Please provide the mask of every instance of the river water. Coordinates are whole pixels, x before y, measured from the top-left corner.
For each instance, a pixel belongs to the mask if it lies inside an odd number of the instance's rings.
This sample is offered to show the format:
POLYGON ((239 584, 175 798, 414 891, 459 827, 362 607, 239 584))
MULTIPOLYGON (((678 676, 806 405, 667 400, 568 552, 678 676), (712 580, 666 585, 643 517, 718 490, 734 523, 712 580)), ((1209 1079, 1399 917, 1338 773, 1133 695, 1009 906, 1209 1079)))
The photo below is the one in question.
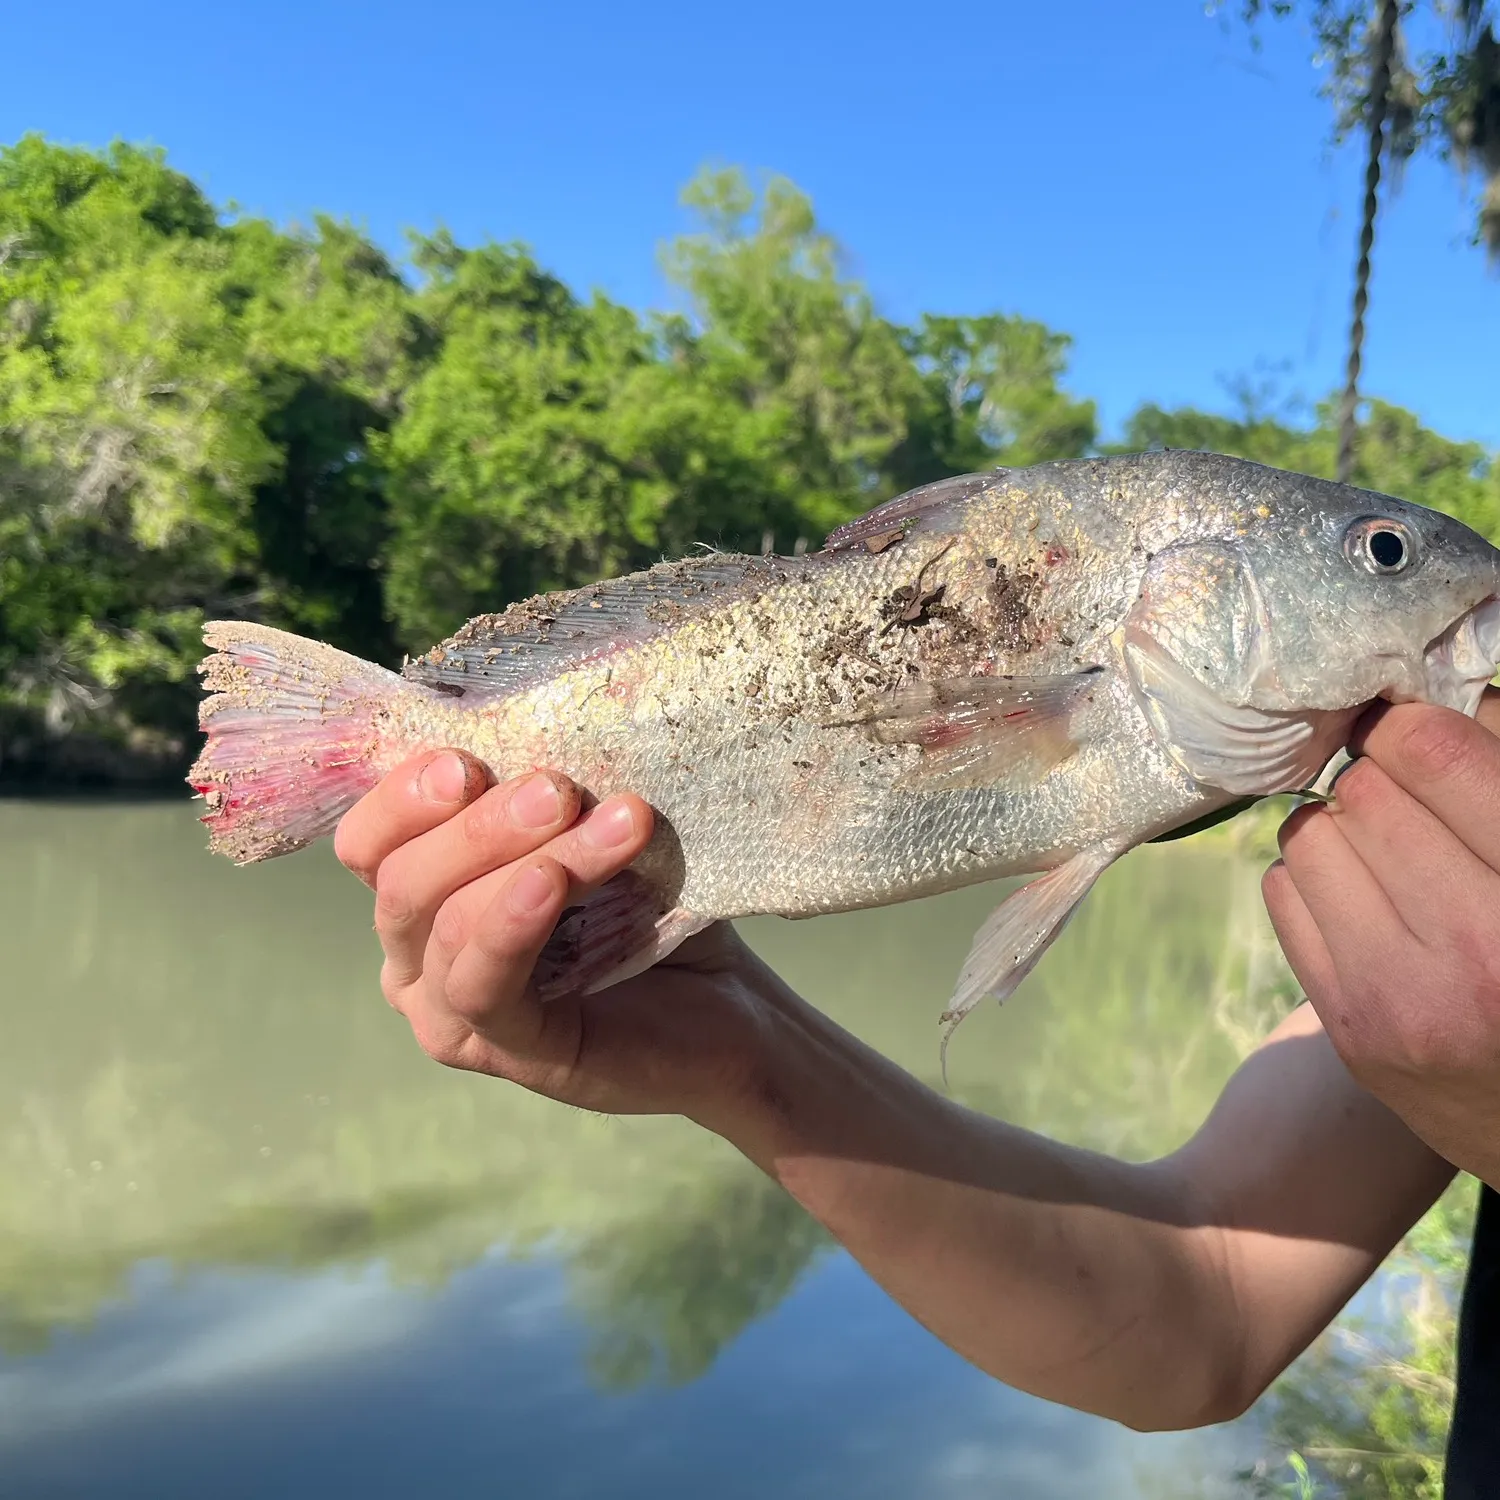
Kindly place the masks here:
MULTIPOLYGON (((380 997, 368 894, 322 848, 245 871, 208 856, 189 807, 174 803, 8 801, 0 815, 0 1496, 164 1500, 275 1496, 674 1497, 1180 1497, 1239 1494, 1230 1476, 1261 1450, 1256 1417, 1203 1434, 1145 1436, 1017 1394, 977 1374, 891 1304, 849 1258, 729 1148, 675 1119, 600 1120, 428 1062, 380 997)), ((1006 1008, 989 1007, 959 1030, 950 1055, 951 1088, 969 1104, 1071 1141, 1139 1159, 1168 1149, 1192 1131, 1241 1055, 1288 1001, 1257 894, 1259 865, 1220 842, 1195 840, 1138 852, 1109 874, 1059 945, 1006 1008)), ((972 932, 996 899, 991 887, 889 910, 793 923, 757 919, 742 931, 803 994, 922 1078, 938 1079, 938 1015, 972 932)))

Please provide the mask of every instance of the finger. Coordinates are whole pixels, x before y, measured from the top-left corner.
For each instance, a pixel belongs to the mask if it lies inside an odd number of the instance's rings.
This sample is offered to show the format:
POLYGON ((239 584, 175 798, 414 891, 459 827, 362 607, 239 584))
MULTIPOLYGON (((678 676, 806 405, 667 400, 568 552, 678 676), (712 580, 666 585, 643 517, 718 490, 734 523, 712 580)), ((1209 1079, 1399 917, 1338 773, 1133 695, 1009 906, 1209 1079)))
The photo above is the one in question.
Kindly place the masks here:
POLYGON ((376 928, 398 984, 412 983, 422 971, 424 954, 436 913, 455 891, 541 847, 577 817, 580 795, 571 781, 555 773, 539 772, 493 787, 463 812, 396 849, 381 862, 377 875, 376 928))
POLYGON ((1500 740, 1486 728, 1457 712, 1428 705, 1403 704, 1366 717, 1358 728, 1352 749, 1376 761, 1389 777, 1429 810, 1490 868, 1500 868, 1500 740))
POLYGON ((593 890, 632 863, 650 843, 654 830, 654 812, 644 800, 631 794, 617 794, 599 803, 547 846, 544 852, 566 869, 572 884, 572 900, 577 901, 581 893, 593 890))
MULTIPOLYGON (((402 1009, 422 1050, 446 1065, 505 1074, 513 1073, 507 1058, 496 1056, 497 1043, 486 1034, 486 1025, 501 1017, 505 1024, 496 1030, 525 1058, 534 1055, 546 1022, 541 1006, 525 993, 530 973, 567 901, 570 883, 566 873, 555 861, 536 855, 494 873, 486 882, 499 885, 482 915, 493 930, 492 941, 498 961, 495 972, 486 976, 482 995, 464 983, 455 993, 450 972, 439 981, 431 972, 406 989, 402 1009)), ((474 944, 465 943, 460 958, 469 955, 474 944)))
MULTIPOLYGON (((639 798, 627 794, 607 798, 570 828, 536 852, 559 865, 568 877, 568 901, 576 905, 607 881, 630 865, 649 843, 654 828, 651 808, 639 798)), ((441 906, 433 920, 421 967, 427 978, 441 986, 459 954, 467 947, 481 918, 502 889, 508 886, 514 872, 506 868, 494 871, 456 890, 441 906)))
POLYGON ((1323 937, 1282 860, 1276 860, 1262 878, 1262 894, 1278 941, 1303 992, 1309 996, 1328 996, 1337 989, 1337 973, 1323 937))
POLYGON ((1338 778, 1330 811, 1337 827, 1389 898, 1407 926, 1422 942, 1445 944, 1455 922, 1479 901, 1488 912, 1500 901, 1500 878, 1427 808, 1398 785, 1373 758, 1363 757, 1338 778))
POLYGON ((437 750, 409 759, 386 776, 342 818, 334 835, 336 857, 372 889, 380 863, 397 847, 440 824, 484 793, 489 781, 487 769, 474 758, 457 751, 437 750))
POLYGON ((1322 807, 1302 808, 1282 825, 1278 838, 1285 867, 1296 890, 1322 936, 1336 970, 1347 986, 1380 965, 1393 966, 1401 944, 1412 940, 1400 913, 1345 837, 1332 814, 1322 807))
POLYGON ((557 1047, 558 1026, 576 1027, 576 1009, 542 1005, 528 989, 531 974, 566 905, 575 895, 568 872, 554 859, 539 857, 518 863, 478 915, 470 940, 454 959, 442 991, 447 1010, 507 1056, 518 1061, 542 1061, 557 1047))
POLYGON ((437 913, 424 959, 422 981, 409 986, 402 1006, 422 1047, 438 1060, 512 1075, 515 1061, 557 1063, 569 1050, 567 1038, 548 1039, 548 1032, 577 1023, 577 1010, 542 1005, 527 987, 538 958, 567 904, 576 904, 629 865, 649 843, 653 830, 652 810, 639 798, 627 795, 607 799, 537 855, 473 881, 456 892, 437 913), (471 1042, 476 1036, 493 1051, 478 1056, 471 1042))

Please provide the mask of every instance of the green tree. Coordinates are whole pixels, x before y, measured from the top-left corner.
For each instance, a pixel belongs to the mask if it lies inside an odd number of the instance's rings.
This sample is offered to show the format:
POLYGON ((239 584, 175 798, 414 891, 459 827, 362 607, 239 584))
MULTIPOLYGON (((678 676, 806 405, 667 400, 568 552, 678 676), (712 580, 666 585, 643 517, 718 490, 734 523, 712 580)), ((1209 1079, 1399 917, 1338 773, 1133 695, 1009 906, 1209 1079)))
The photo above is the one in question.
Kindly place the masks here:
POLYGON ((148 154, 120 146, 101 156, 72 152, 31 137, 0 155, 0 236, 6 315, 0 319, 0 447, 13 482, 0 505, 0 662, 7 714, 32 719, 54 735, 87 724, 130 732, 166 711, 158 691, 189 674, 200 607, 233 572, 244 552, 241 530, 253 486, 273 469, 274 456, 260 429, 257 384, 238 356, 230 312, 216 293, 228 259, 214 213, 192 185, 148 154))
POLYGON ((391 531, 386 479, 375 449, 401 409, 412 378, 426 358, 432 340, 402 276, 384 254, 348 226, 320 216, 311 234, 285 234, 256 219, 233 226, 231 266, 223 295, 238 311, 238 331, 260 395, 262 433, 275 454, 274 464, 253 490, 250 521, 259 610, 278 622, 370 656, 388 659, 397 651, 387 614, 383 568, 391 531))
POLYGON ((154 154, 119 145, 103 153, 68 150, 31 136, 0 154, 0 505, 0 755, 71 756, 121 769, 123 751, 152 766, 183 751, 194 720, 192 678, 205 613, 251 613, 372 651, 387 641, 376 563, 385 503, 364 459, 366 433, 393 408, 415 331, 403 285, 376 250, 344 227, 321 220, 314 235, 285 235, 256 220, 227 226, 194 186, 154 154))
POLYGON ((404 645, 421 650, 470 616, 536 590, 559 587, 617 570, 629 560, 633 540, 650 545, 649 528, 631 536, 632 482, 611 443, 610 407, 629 368, 648 359, 648 344, 633 315, 601 299, 584 305, 519 247, 460 248, 447 236, 416 240, 413 260, 426 281, 415 301, 434 350, 405 393, 400 418, 375 446, 387 474, 393 525, 386 596, 404 645))
POLYGON ((689 298, 693 316, 664 323, 665 341, 710 391, 742 411, 750 446, 801 522, 814 534, 846 519, 854 507, 892 492, 885 461, 906 435, 912 405, 920 400, 920 383, 897 328, 877 315, 865 288, 841 274, 839 246, 817 224, 810 200, 785 179, 771 177, 758 197, 742 172, 727 170, 701 173, 682 195, 704 227, 669 246, 664 258, 667 275, 689 298))
POLYGON ((700 226, 665 249, 665 271, 686 300, 686 310, 644 320, 600 297, 583 304, 519 247, 460 248, 446 237, 417 241, 415 263, 425 279, 416 301, 437 352, 412 383, 399 421, 377 447, 387 470, 396 529, 390 557, 388 598, 404 645, 420 650, 468 616, 532 591, 574 584, 709 544, 736 550, 805 547, 854 514, 908 487, 971 468, 1081 454, 1094 438, 1093 407, 1060 392, 1068 340, 1021 318, 929 318, 912 331, 880 318, 864 288, 843 273, 839 249, 794 185, 774 177, 758 192, 738 170, 701 173, 683 193, 700 226))
MULTIPOLYGON (((253 615, 383 661, 426 646, 470 616, 539 590, 575 585, 708 544, 738 550, 807 548, 838 523, 901 490, 957 472, 1081 455, 1095 448, 1095 408, 1064 390, 1068 338, 1019 315, 925 316, 908 328, 882 317, 801 192, 781 178, 756 187, 738 170, 705 171, 684 192, 699 226, 664 252, 682 308, 652 316, 574 293, 518 245, 459 246, 447 233, 413 237, 410 266, 397 265, 350 226, 320 217, 305 231, 224 216, 159 154, 122 145, 91 153, 30 137, 0 152, 0 763, 92 768, 107 775, 181 765, 193 738, 200 622, 209 614, 253 615)), ((1431 433, 1408 414, 1375 402, 1365 423, 1357 480, 1447 508, 1493 534, 1500 512, 1490 455, 1431 433)), ((1304 424, 1249 409, 1233 418, 1144 407, 1130 423, 1127 446, 1205 446, 1315 473, 1330 473, 1335 445, 1327 412, 1304 424)))
POLYGON ((924 316, 918 328, 905 334, 905 344, 927 386, 927 400, 912 422, 908 442, 899 450, 897 464, 909 457, 914 469, 899 478, 915 483, 939 466, 947 474, 961 474, 996 465, 1017 467, 1052 459, 1079 457, 1091 450, 1097 435, 1095 403, 1073 398, 1060 389, 1071 339, 1023 317, 993 314, 979 317, 924 316))

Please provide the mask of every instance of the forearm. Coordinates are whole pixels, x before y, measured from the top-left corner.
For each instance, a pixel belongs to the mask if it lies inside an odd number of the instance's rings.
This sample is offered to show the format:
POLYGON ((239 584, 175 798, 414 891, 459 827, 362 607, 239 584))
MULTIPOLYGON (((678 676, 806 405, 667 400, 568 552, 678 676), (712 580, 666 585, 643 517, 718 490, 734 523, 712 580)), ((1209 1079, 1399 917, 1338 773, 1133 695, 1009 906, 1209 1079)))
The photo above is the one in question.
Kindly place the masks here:
POLYGON ((1140 1427, 1191 1426, 1227 1415, 1238 1398, 1232 1301, 1215 1260, 1213 1230, 1199 1226, 1178 1176, 1161 1167, 1131 1166, 1051 1142, 962 1109, 923 1086, 806 1006, 776 1004, 765 1041, 761 1087, 704 1121, 775 1178, 833 1233, 898 1302, 959 1353, 1009 1385, 1140 1427))

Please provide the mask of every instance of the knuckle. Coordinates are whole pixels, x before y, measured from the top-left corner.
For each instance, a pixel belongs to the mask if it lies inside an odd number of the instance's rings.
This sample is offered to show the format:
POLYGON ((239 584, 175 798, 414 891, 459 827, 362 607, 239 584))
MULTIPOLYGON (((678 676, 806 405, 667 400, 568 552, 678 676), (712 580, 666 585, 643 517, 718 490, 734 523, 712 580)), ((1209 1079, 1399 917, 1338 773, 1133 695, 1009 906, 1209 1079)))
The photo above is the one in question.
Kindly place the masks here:
POLYGON ((403 863, 394 856, 383 861, 376 874, 375 926, 382 933, 401 930, 412 922, 415 914, 411 884, 403 863))
POLYGON ((470 990, 457 993, 450 991, 446 998, 447 1008, 459 1019, 476 1028, 480 1026, 488 1013, 489 1005, 489 998, 470 990))
POLYGON ((1263 900, 1268 910, 1274 917, 1287 901, 1290 882, 1290 875, 1284 864, 1278 860, 1266 869, 1262 875, 1260 885, 1263 900))
POLYGON ((1448 958, 1456 967, 1455 982, 1462 991, 1471 994, 1488 1009, 1500 995, 1500 935, 1487 924, 1464 922, 1449 937, 1448 958))
POLYGON ((333 841, 335 856, 343 866, 361 878, 368 881, 369 861, 364 841, 360 836, 356 825, 351 825, 350 819, 346 816, 336 827, 333 841))
POLYGON ((380 976, 380 989, 387 1003, 394 1009, 401 1013, 405 986, 401 982, 391 962, 387 960, 382 966, 380 976))
POLYGON ((443 953, 455 954, 463 948, 467 940, 469 924, 465 914, 458 904, 451 900, 443 903, 434 917, 431 932, 433 942, 443 953))
POLYGON ((411 1022, 413 1035, 419 1047, 431 1059, 446 1066, 457 1067, 463 1048, 451 1028, 432 1025, 421 1017, 411 1022))
POLYGON ((1454 1062, 1451 1034, 1447 1028, 1429 1019, 1413 1016, 1399 1023, 1391 1050, 1396 1056, 1388 1060, 1407 1072, 1429 1076, 1441 1075, 1450 1069, 1454 1062))
POLYGON ((486 851, 493 848, 504 831, 508 829, 508 788, 496 787, 487 792, 462 814, 461 829, 465 844, 473 849, 486 851))
POLYGON ((1466 768, 1471 755, 1471 741, 1468 721, 1460 715, 1429 710, 1413 716, 1399 738, 1397 750, 1402 762, 1414 774, 1425 779, 1446 779, 1462 773, 1466 768))
POLYGON ((1335 802, 1346 809, 1374 810, 1385 800, 1391 789, 1389 777, 1366 757, 1361 757, 1338 776, 1334 791, 1335 802))
POLYGON ((1314 804, 1308 804, 1296 809, 1282 822, 1277 831, 1277 839, 1278 847, 1283 856, 1288 855, 1294 845, 1302 839, 1317 818, 1324 815, 1323 808, 1314 804))
POLYGON ((465 1023, 477 1030, 482 1030, 485 1022, 493 1018, 499 998, 496 991, 469 986, 458 990, 450 990, 447 996, 447 1007, 465 1023))

